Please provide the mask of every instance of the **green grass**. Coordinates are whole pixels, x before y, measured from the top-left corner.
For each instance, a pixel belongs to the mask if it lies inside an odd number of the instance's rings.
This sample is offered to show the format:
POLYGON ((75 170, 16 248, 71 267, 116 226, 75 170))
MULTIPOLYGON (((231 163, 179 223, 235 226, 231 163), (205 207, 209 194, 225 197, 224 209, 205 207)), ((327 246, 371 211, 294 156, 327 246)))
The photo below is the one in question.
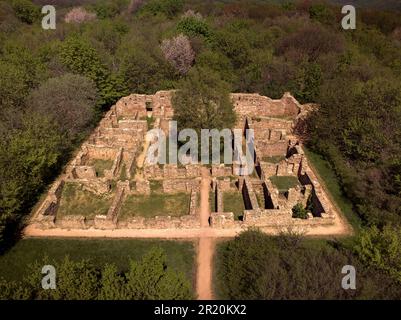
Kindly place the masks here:
POLYGON ((114 161, 112 160, 94 159, 93 159, 89 161, 88 165, 94 166, 96 173, 98 177, 103 177, 104 175, 104 170, 109 170, 112 168, 113 164, 114 161))
POLYGON ((89 219, 93 219, 97 215, 106 215, 111 203, 113 198, 113 194, 109 194, 105 196, 99 196, 92 193, 88 191, 82 189, 81 185, 74 183, 66 183, 63 189, 59 208, 57 212, 57 218, 62 217, 68 215, 82 215, 89 219))
POLYGON ((256 197, 260 208, 263 209, 265 208, 265 202, 264 195, 263 193, 255 192, 256 197))
POLYGON ((242 194, 238 191, 239 192, 224 192, 223 195, 223 200, 224 212, 233 212, 235 220, 239 220, 240 217, 243 216, 243 212, 245 209, 245 207, 242 194))
POLYGON ((149 181, 150 187, 150 189, 152 193, 159 193, 163 191, 163 185, 162 181, 158 180, 151 180, 149 181))
POLYGON ((341 189, 341 187, 333 169, 331 167, 329 163, 321 156, 304 147, 304 150, 308 159, 310 163, 316 170, 318 174, 321 178, 322 182, 326 188, 329 192, 329 194, 339 208, 352 226, 356 232, 361 228, 361 221, 357 215, 357 214, 353 212, 352 205, 351 201, 345 197, 341 189))
POLYGON ((127 180, 126 168, 126 164, 124 162, 121 167, 120 175, 119 179, 123 181, 127 180))
POLYGON ((153 129, 154 124, 155 120, 155 118, 151 117, 146 117, 147 124, 148 130, 153 129))
POLYGON ((34 238, 21 240, 12 248, 6 253, 0 257, 0 278, 3 277, 8 280, 19 280, 26 275, 27 266, 37 261, 41 261, 45 255, 52 259, 61 260, 67 255, 74 260, 90 259, 96 265, 100 267, 107 263, 114 263, 120 271, 127 271, 129 264, 129 258, 139 260, 152 246, 158 246, 162 248, 166 254, 168 266, 184 273, 189 279, 193 279, 194 267, 194 247, 192 242, 160 240, 118 239, 80 239, 52 238, 35 239, 34 238))
POLYGON ((216 193, 214 192, 209 192, 209 200, 210 208, 210 212, 215 212, 217 211, 216 204, 216 193))
POLYGON ((264 162, 273 163, 275 164, 281 162, 279 161, 285 160, 285 156, 264 156, 266 157, 262 157, 262 161, 264 162))
POLYGON ((176 194, 162 194, 140 195, 129 195, 123 204, 121 210, 119 217, 122 220, 134 216, 140 216, 150 218, 157 216, 165 216, 169 215, 178 217, 189 213, 189 209, 190 195, 186 193, 178 193, 176 194))
POLYGON ((297 177, 291 176, 272 176, 269 178, 273 185, 275 185, 277 189, 281 192, 285 192, 289 190, 288 189, 295 187, 298 185, 300 185, 300 183, 297 177))

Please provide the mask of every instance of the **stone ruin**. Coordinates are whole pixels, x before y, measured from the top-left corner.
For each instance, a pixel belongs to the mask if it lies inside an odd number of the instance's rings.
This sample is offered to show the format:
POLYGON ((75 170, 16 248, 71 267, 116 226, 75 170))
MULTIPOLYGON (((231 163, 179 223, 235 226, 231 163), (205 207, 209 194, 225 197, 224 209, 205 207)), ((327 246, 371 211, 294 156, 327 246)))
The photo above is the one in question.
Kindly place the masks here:
MULTIPOLYGON (((228 228, 257 226, 261 228, 294 226, 329 226, 334 224, 335 218, 335 210, 322 186, 308 164, 307 159, 300 142, 295 133, 295 129, 299 122, 304 120, 306 114, 313 108, 309 105, 300 105, 289 93, 285 93, 281 100, 275 100, 256 94, 233 94, 232 98, 238 117, 236 128, 244 130, 249 129, 254 129, 254 162, 255 168, 253 174, 235 178, 234 169, 231 173, 227 167, 219 166, 211 170, 214 178, 212 189, 215 195, 216 203, 216 212, 211 213, 211 226, 215 228, 228 228), (241 219, 235 219, 233 212, 225 212, 223 197, 224 192, 239 192, 245 207, 241 219), (275 177, 293 177, 298 183, 287 190, 279 190, 272 181, 275 177), (309 205, 308 219, 292 218, 292 208, 299 203, 305 208, 309 205), (234 179, 236 183, 228 183, 234 179)), ((233 168, 242 165, 234 162, 233 168)))
MULTIPOLYGON (((150 142, 146 138, 147 131, 153 128, 159 128, 167 133, 169 120, 174 116, 171 101, 173 91, 160 91, 153 95, 132 94, 119 100, 106 114, 94 131, 50 188, 46 197, 33 215, 32 223, 39 228, 84 229, 139 229, 200 228, 199 205, 199 195, 201 176, 201 164, 178 165, 155 165, 148 162, 146 152, 150 142), (125 219, 121 219, 121 209, 128 197, 135 195, 152 197, 154 184, 158 185, 162 194, 185 193, 189 198, 189 205, 181 215, 173 217, 168 215, 149 217, 134 215, 125 219), (63 215, 59 214, 64 188, 72 183, 92 196, 108 199, 108 209, 101 214, 84 216, 73 212, 63 215)), ((301 105, 289 93, 285 93, 281 99, 275 100, 256 94, 233 93, 231 97, 238 119, 235 129, 254 129, 255 135, 254 173, 248 176, 235 176, 236 168, 244 165, 236 162, 231 165, 212 165, 209 170, 212 177, 211 192, 216 202, 210 216, 210 227, 218 229, 237 228, 299 225, 303 226, 330 225, 334 223, 335 211, 324 190, 309 165, 299 140, 293 131, 298 123, 303 120, 311 107, 307 105, 301 105), (245 208, 238 220, 233 213, 224 211, 224 192, 234 192, 238 194, 245 208), (307 220, 292 218, 292 208, 298 203, 311 208, 307 220), (292 177, 298 182, 286 190, 280 190, 274 183, 274 177, 292 177)))

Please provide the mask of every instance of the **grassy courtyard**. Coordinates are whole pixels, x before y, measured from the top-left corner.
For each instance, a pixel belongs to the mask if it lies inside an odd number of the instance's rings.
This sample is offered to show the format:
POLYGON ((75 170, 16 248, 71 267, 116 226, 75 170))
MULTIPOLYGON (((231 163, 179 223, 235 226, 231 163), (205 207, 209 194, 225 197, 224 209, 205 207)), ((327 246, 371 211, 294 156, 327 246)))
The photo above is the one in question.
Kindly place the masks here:
POLYGON ((98 177, 103 177, 104 175, 104 170, 109 170, 112 168, 114 161, 112 160, 94 159, 93 159, 89 161, 88 165, 93 166, 95 169, 96 173, 98 177))
POLYGON ((223 200, 224 212, 233 212, 235 220, 239 220, 243 215, 243 211, 245 210, 245 207, 242 194, 238 191, 235 191, 231 192, 224 192, 223 195, 223 200))
POLYGON ((73 260, 79 261, 83 259, 89 259, 96 265, 100 267, 107 263, 114 263, 120 271, 126 271, 129 266, 129 258, 138 260, 153 247, 157 246, 163 249, 167 256, 167 264, 176 270, 184 273, 191 282, 194 272, 194 247, 192 242, 159 240, 141 240, 137 239, 133 240, 123 239, 78 239, 56 238, 47 238, 39 239, 29 238, 20 241, 5 254, 0 256, 0 278, 4 278, 8 280, 19 280, 26 275, 27 266, 37 261, 41 261, 44 255, 51 259, 61 260, 67 255, 73 260))
POLYGON ((272 183, 280 192, 284 192, 288 191, 288 189, 296 187, 298 185, 300 185, 300 183, 297 177, 291 176, 272 176, 269 178, 272 183))
POLYGON ((106 215, 111 203, 113 198, 113 194, 108 194, 104 196, 99 196, 92 193, 81 188, 83 187, 76 183, 66 183, 63 189, 61 197, 60 204, 57 214, 58 217, 62 217, 68 215, 82 215, 89 219, 93 219, 97 215, 106 215))
POLYGON ((163 194, 153 193, 150 195, 129 195, 126 199, 121 208, 119 219, 123 220, 130 217, 139 216, 150 218, 157 216, 175 216, 175 217, 189 214, 190 195, 186 193, 168 194, 163 194))
POLYGON ((264 156, 266 157, 262 157, 262 161, 264 162, 273 163, 275 164, 281 162, 279 161, 285 160, 285 156, 264 156))

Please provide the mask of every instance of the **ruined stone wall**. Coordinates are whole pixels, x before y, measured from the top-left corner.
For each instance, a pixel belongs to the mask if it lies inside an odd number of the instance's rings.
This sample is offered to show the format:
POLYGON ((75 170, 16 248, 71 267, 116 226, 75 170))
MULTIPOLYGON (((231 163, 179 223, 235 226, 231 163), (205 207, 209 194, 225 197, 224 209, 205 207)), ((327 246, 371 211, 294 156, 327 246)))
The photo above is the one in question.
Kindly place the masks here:
POLYGON ((119 172, 122 161, 123 155, 123 149, 121 146, 118 153, 116 157, 113 162, 112 168, 109 170, 105 170, 105 176, 110 179, 116 178, 119 172))
POLYGON ((235 110, 239 115, 244 116, 262 116, 266 117, 275 116, 290 116, 295 118, 301 110, 301 107, 294 97, 292 97, 289 93, 285 93, 282 98, 278 100, 274 100, 267 97, 256 94, 250 94, 234 93, 230 95, 233 102, 235 110))
POLYGON ((77 166, 73 168, 72 169, 72 177, 75 179, 92 179, 96 178, 96 172, 94 167, 92 166, 77 166))
POLYGON ((179 167, 175 165, 168 164, 163 166, 155 165, 146 165, 144 168, 144 177, 151 180, 156 179, 167 179, 188 178, 195 178, 201 176, 201 165, 187 165, 184 167, 179 167))
POLYGON ((231 212, 213 212, 215 213, 211 213, 210 222, 211 227, 216 228, 223 228, 221 229, 228 228, 233 228, 237 226, 234 219, 234 214, 231 212))
POLYGON ((191 229, 200 227, 200 221, 198 215, 194 214, 195 215, 187 215, 179 217, 163 216, 157 216, 154 218, 134 217, 129 219, 125 221, 118 222, 117 226, 118 228, 139 229, 170 229, 174 228, 191 229))
POLYGON ((211 171, 212 177, 226 177, 231 176, 233 175, 233 171, 232 166, 226 166, 223 164, 219 164, 221 165, 212 165, 212 167, 211 171))
POLYGON ((85 217, 80 215, 70 215, 62 218, 56 218, 56 221, 55 226, 59 228, 66 229, 86 229, 90 226, 87 226, 85 217))
POLYGON ((301 169, 304 156, 299 154, 295 154, 289 158, 281 160, 279 163, 272 163, 260 161, 260 165, 262 174, 262 179, 267 178, 274 175, 281 176, 298 176, 301 169))
POLYGON ((255 148, 258 156, 262 157, 269 156, 281 156, 286 155, 288 147, 288 141, 286 140, 282 140, 275 142, 271 143, 270 141, 258 140, 257 140, 255 144, 255 148))
POLYGON ((107 219, 112 221, 115 222, 117 221, 118 214, 125 196, 129 189, 129 182, 125 182, 119 181, 117 184, 117 189, 116 194, 110 207, 107 214, 107 219))
POLYGON ((150 194, 151 190, 150 189, 150 184, 149 180, 138 180, 136 181, 135 182, 136 192, 140 194, 150 194))
POLYGON ((132 94, 128 96, 121 98, 116 104, 115 109, 118 117, 131 117, 135 116, 140 118, 146 116, 146 95, 140 94, 132 94))
POLYGON ((262 132, 270 130, 279 131, 290 133, 292 130, 294 123, 293 121, 288 120, 284 119, 272 118, 268 117, 268 118, 257 117, 253 119, 249 118, 248 119, 248 126, 253 129, 254 129, 256 135, 260 133, 258 132, 262 132))
POLYGON ((173 117, 173 113, 172 102, 171 102, 174 91, 159 91, 154 95, 152 96, 153 110, 153 115, 156 117, 162 117, 167 118, 169 119, 173 117))
POLYGON ((335 221, 333 216, 328 216, 324 218, 293 219, 291 214, 288 210, 284 209, 274 209, 270 210, 245 210, 243 220, 243 225, 247 227, 277 227, 300 226, 310 227, 317 226, 328 226, 333 225, 335 221))
POLYGON ((242 189, 243 197, 244 197, 245 207, 251 209, 259 209, 259 206, 255 193, 254 193, 252 184, 248 177, 244 177, 244 181, 242 189))
POLYGON ((55 216, 56 213, 58 208, 63 188, 65 184, 64 180, 57 180, 52 186, 48 192, 48 193, 45 200, 40 206, 37 211, 36 216, 36 218, 42 219, 44 215, 45 216, 55 216))
POLYGON ((198 212, 198 196, 199 190, 194 189, 191 191, 190 202, 190 206, 189 215, 193 216, 197 214, 198 212))
POLYGON ((162 181, 162 188, 164 193, 176 193, 183 192, 188 193, 192 191, 192 190, 196 190, 199 191, 200 185, 200 184, 199 180, 190 179, 192 180, 184 179, 167 179, 162 181))
POLYGON ((85 154, 86 152, 87 160, 91 159, 110 160, 114 160, 116 157, 119 150, 118 148, 114 148, 105 146, 98 146, 89 144, 85 144, 82 149, 85 154))
POLYGON ((268 199, 271 204, 271 205, 273 208, 278 209, 279 207, 279 192, 277 188, 273 185, 269 179, 265 179, 264 181, 264 185, 266 196, 270 199, 268 199))

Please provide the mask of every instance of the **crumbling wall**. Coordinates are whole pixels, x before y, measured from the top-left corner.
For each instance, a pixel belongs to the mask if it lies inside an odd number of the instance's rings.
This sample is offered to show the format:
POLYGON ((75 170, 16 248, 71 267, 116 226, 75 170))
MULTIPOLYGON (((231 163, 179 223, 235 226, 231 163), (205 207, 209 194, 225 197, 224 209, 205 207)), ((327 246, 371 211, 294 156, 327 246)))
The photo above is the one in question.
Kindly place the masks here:
POLYGON ((193 216, 197 214, 198 204, 198 194, 199 190, 194 189, 191 191, 190 202, 190 206, 189 215, 193 216))
POLYGON ((223 164, 219 164, 221 165, 212 165, 212 167, 211 171, 212 177, 224 177, 231 176, 233 175, 233 171, 232 166, 227 166, 223 164))
POLYGON ((295 118, 301 110, 301 106, 293 96, 289 93, 285 93, 282 98, 278 100, 274 100, 270 98, 256 94, 232 93, 231 97, 235 110, 239 115, 244 116, 263 116, 267 117, 276 116, 287 116, 295 118))
POLYGON ((298 226, 303 227, 326 226, 332 226, 335 222, 334 216, 327 216, 324 218, 315 218, 311 217, 307 219, 296 219, 292 218, 292 214, 285 209, 274 209, 270 210, 245 210, 243 218, 243 227, 281 227, 298 226))
POLYGON ((234 218, 234 214, 231 212, 213 212, 215 213, 211 213, 210 222, 211 227, 216 228, 232 228, 236 227, 235 221, 234 218))
POLYGON ((187 215, 179 217, 163 216, 157 216, 153 218, 135 217, 130 218, 126 221, 118 221, 118 228, 137 229, 171 229, 175 228, 188 229, 194 229, 200 227, 200 221, 198 215, 194 214, 195 215, 187 215))
POLYGON ((69 215, 58 219, 60 218, 56 218, 56 227, 64 229, 86 229, 88 228, 85 217, 81 215, 69 215))
POLYGON ((95 168, 92 166, 77 166, 73 168, 72 169, 72 178, 75 179, 94 179, 97 177, 95 168))
POLYGON ((242 192, 244 200, 245 208, 250 209, 259 209, 259 207, 257 199, 255 193, 254 193, 252 184, 248 177, 244 177, 243 181, 244 181, 243 185, 242 186, 242 192))
POLYGON ((193 178, 200 177, 201 173, 201 165, 187 165, 184 167, 179 167, 176 165, 171 164, 167 164, 163 166, 155 165, 145 165, 143 173, 145 178, 151 180, 166 179, 193 178))
POLYGON ((272 209, 278 209, 279 207, 279 192, 277 188, 275 187, 274 186, 269 179, 265 179, 263 185, 264 186, 266 195, 265 196, 265 201, 267 198, 267 203, 271 205, 272 207, 272 209))
POLYGON ((295 154, 290 157, 282 160, 277 163, 273 163, 260 161, 260 166, 262 174, 262 177, 267 178, 271 176, 298 176, 300 171, 302 167, 302 163, 304 156, 299 154, 295 154))
POLYGON ((199 180, 190 179, 192 180, 184 179, 166 179, 162 181, 162 186, 164 194, 165 193, 174 193, 185 192, 187 193, 192 191, 193 190, 199 190, 199 180))
POLYGON ((123 153, 123 149, 124 148, 120 147, 116 157, 115 158, 113 162, 112 168, 109 170, 105 170, 105 176, 110 179, 112 179, 116 177, 118 175, 122 161, 123 153))
POLYGON ((116 104, 115 110, 118 117, 136 117, 140 118, 146 116, 146 95, 142 94, 132 94, 128 96, 121 98, 116 104))

